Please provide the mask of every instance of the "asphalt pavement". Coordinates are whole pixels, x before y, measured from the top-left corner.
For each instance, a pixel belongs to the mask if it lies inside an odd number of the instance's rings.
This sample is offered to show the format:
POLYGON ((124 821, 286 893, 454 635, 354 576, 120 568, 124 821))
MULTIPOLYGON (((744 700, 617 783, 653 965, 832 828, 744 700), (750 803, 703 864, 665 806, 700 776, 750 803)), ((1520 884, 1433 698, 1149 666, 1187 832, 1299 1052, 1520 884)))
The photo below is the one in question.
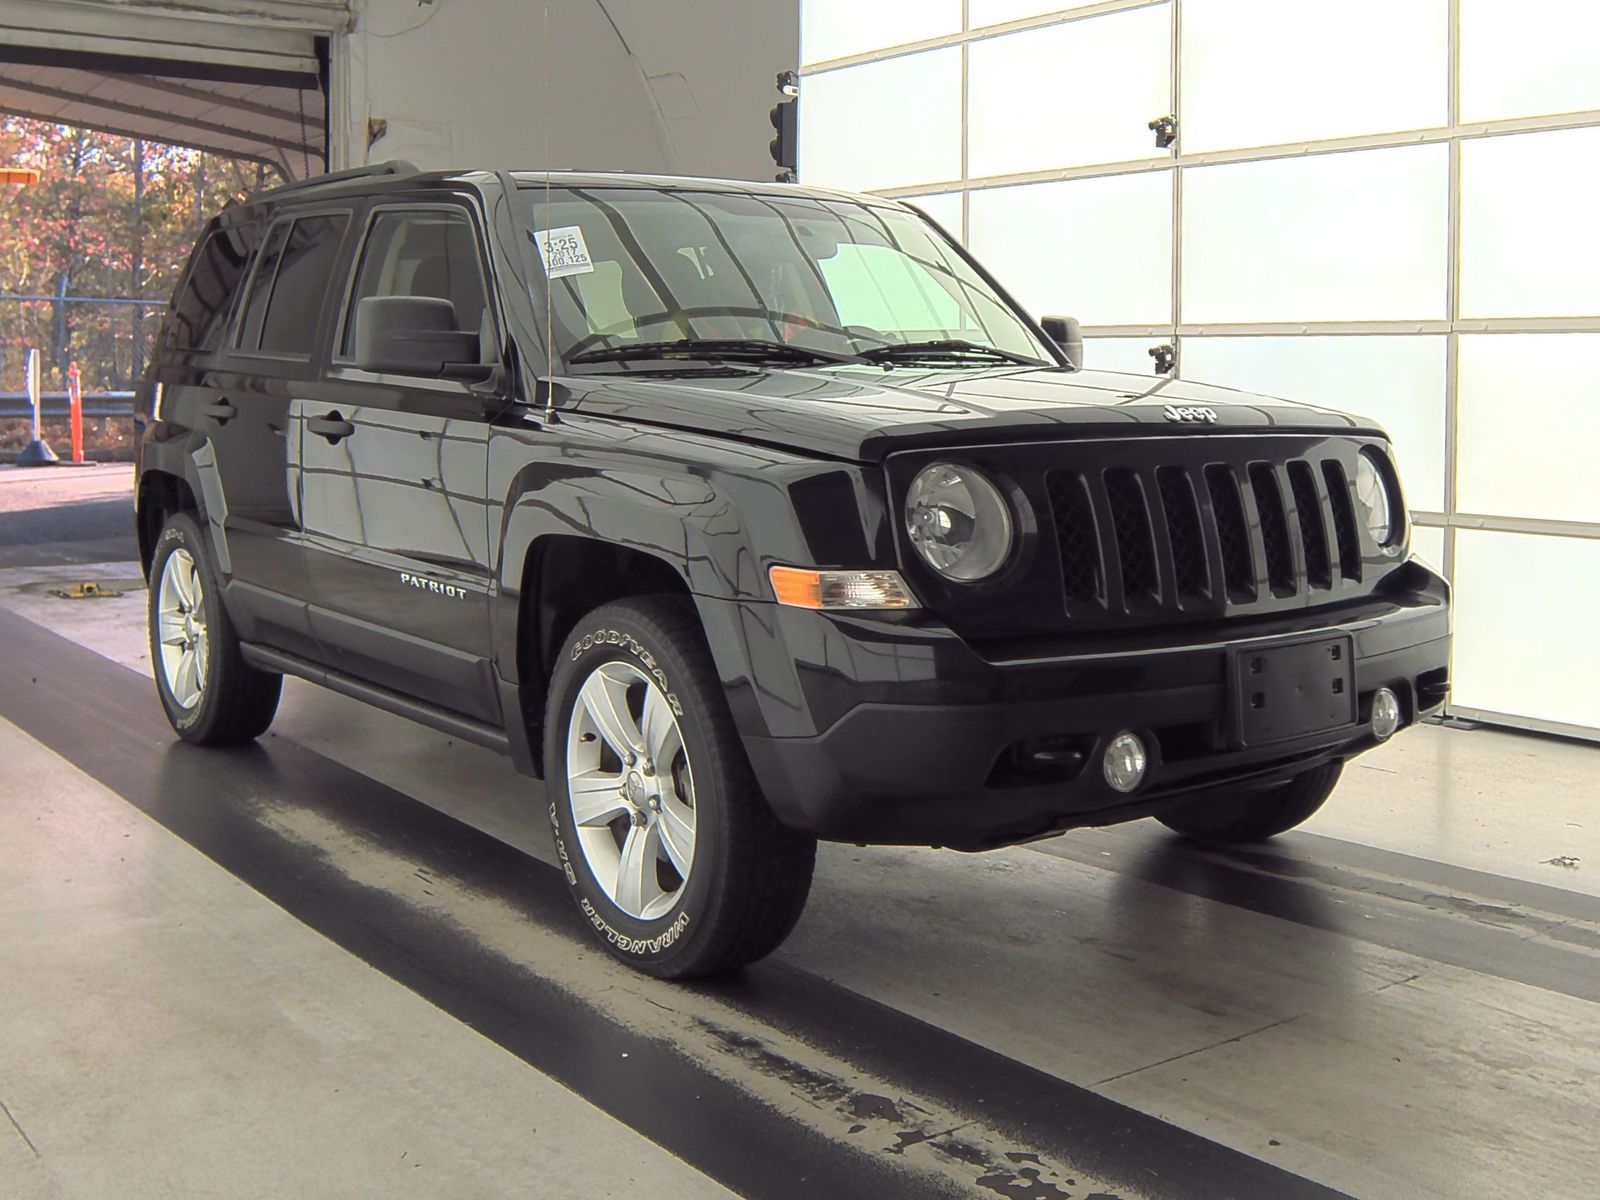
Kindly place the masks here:
POLYGON ((118 463, 78 467, 19 468, 0 465, 0 568, 83 563, 124 562, 137 558, 132 493, 132 464, 118 463))

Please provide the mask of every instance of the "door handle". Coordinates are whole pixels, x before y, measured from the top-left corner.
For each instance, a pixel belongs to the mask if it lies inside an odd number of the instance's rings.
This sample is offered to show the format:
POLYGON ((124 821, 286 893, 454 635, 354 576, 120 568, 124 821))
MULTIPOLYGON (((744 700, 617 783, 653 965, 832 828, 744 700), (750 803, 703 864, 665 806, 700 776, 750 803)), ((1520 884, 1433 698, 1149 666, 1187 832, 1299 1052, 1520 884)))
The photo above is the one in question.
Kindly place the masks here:
POLYGON ((201 415, 214 419, 218 425, 224 425, 238 415, 238 410, 228 400, 224 399, 218 402, 201 406, 200 411, 201 415))
POLYGON ((343 418, 339 411, 335 410, 324 416, 308 418, 306 426, 309 431, 325 438, 331 446, 352 435, 355 430, 354 424, 343 418))

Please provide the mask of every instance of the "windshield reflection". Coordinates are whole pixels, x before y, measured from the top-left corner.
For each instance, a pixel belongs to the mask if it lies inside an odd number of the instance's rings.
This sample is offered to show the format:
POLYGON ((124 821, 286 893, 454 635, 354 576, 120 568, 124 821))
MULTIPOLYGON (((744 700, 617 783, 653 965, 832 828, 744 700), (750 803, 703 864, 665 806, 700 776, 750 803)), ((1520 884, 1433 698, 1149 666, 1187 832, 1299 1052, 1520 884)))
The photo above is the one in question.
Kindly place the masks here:
POLYGON ((614 371, 659 357, 740 360, 782 366, 869 359, 884 366, 994 363, 1055 364, 1059 361, 1025 321, 939 232, 907 208, 847 198, 629 187, 524 188, 520 213, 538 273, 549 277, 554 340, 565 361, 614 371))

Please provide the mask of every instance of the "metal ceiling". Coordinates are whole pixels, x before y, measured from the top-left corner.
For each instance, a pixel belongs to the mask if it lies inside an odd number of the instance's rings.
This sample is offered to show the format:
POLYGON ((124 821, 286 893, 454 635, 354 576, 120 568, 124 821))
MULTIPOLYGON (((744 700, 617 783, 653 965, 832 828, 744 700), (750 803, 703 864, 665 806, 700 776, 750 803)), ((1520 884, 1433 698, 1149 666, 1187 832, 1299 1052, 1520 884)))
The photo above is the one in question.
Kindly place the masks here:
POLYGON ((350 26, 350 0, 186 0, 181 4, 152 0, 0 0, 0 112, 190 147, 268 165, 291 179, 324 171, 327 139, 324 85, 327 37, 350 26))
POLYGON ((273 166, 292 179, 323 170, 326 135, 323 96, 314 83, 309 87, 206 81, 140 74, 105 72, 0 62, 0 112, 153 141, 176 144, 273 166))

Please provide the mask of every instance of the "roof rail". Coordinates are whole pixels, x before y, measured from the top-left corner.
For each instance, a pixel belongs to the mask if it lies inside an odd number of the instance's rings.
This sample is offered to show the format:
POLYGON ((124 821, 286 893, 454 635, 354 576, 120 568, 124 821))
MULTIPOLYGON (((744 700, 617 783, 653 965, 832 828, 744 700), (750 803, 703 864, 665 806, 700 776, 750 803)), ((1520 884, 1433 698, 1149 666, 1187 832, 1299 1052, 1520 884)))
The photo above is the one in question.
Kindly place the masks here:
POLYGON ((249 198, 253 200, 279 196, 304 190, 356 179, 390 175, 400 176, 418 173, 418 168, 410 162, 402 160, 393 160, 309 177, 255 193, 249 198))

